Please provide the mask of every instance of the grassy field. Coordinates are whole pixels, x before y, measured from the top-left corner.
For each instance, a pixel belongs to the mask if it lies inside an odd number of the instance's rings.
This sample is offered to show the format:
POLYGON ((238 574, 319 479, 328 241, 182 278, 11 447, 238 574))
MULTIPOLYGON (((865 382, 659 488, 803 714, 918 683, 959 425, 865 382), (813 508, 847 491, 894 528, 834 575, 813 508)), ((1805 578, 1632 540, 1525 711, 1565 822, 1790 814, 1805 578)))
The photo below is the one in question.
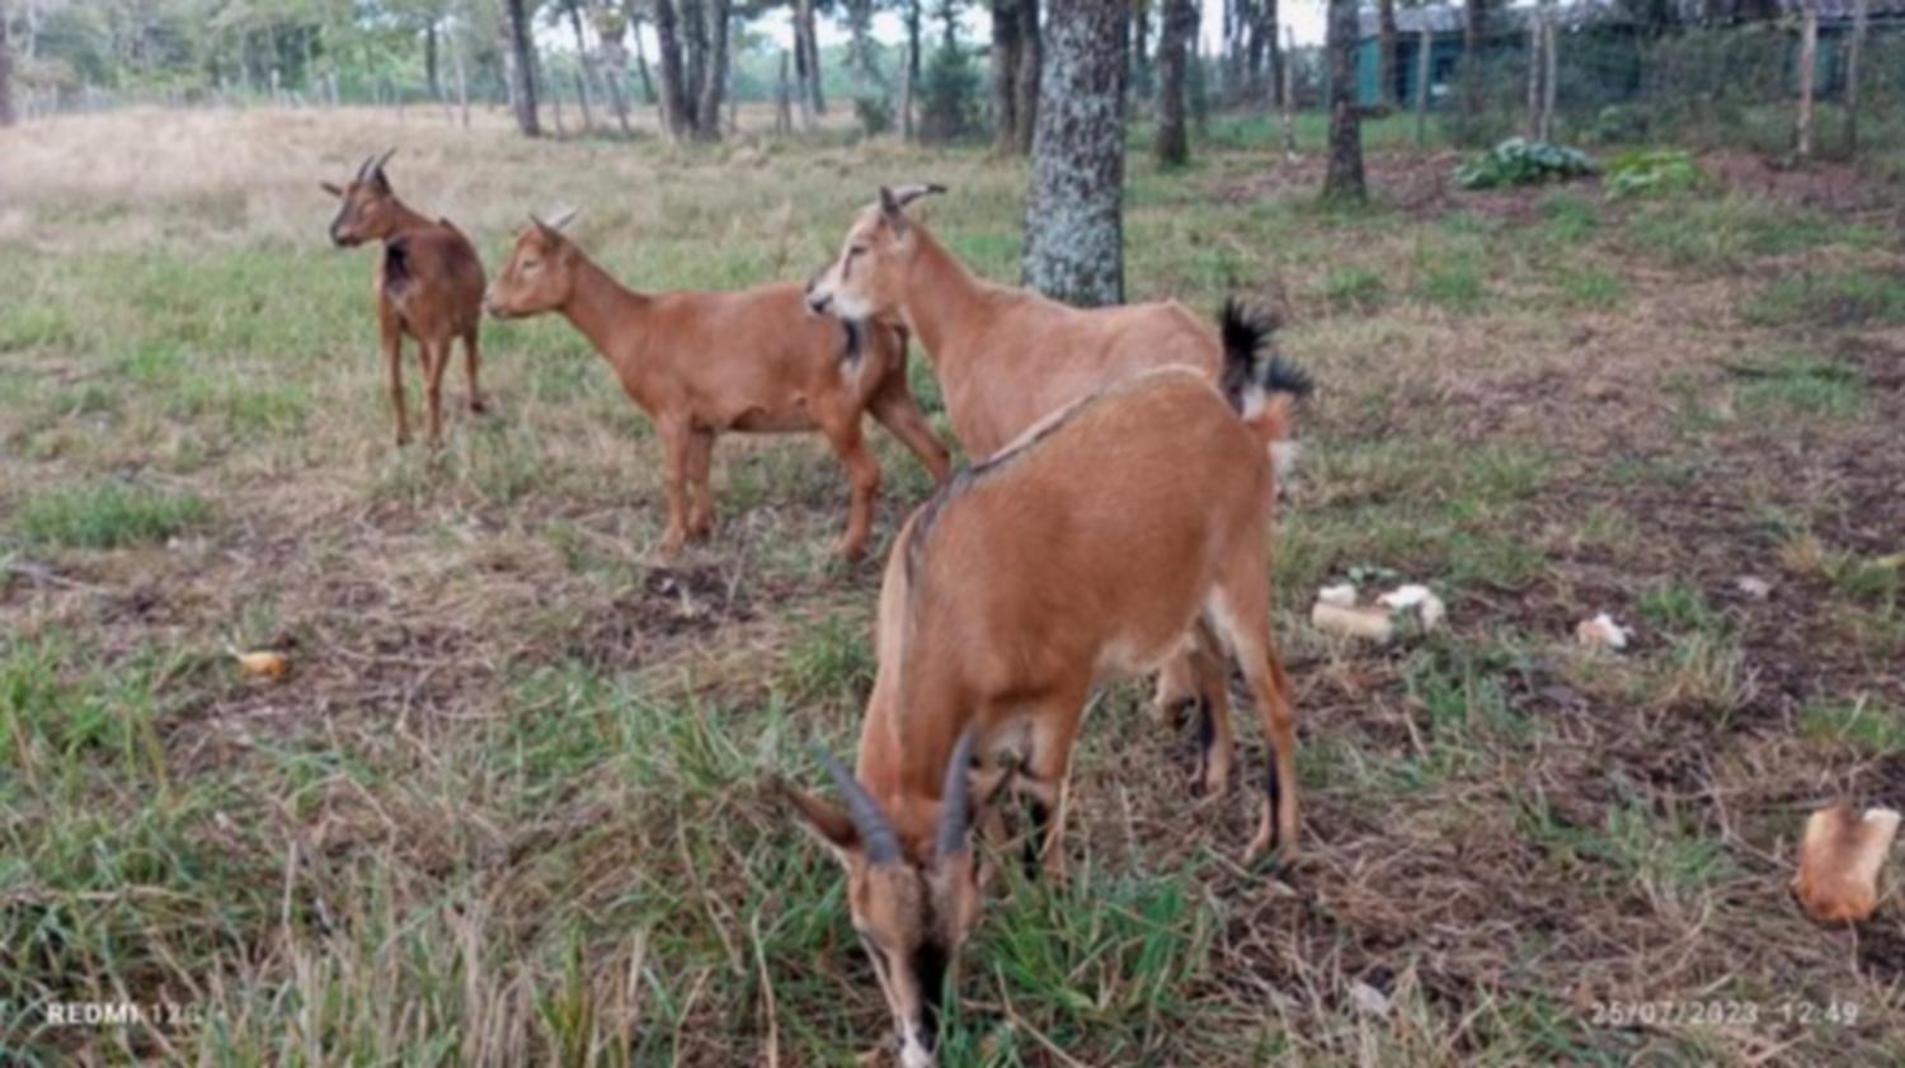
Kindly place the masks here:
MULTIPOLYGON (((370 251, 334 251, 323 236, 334 204, 316 188, 388 144, 398 191, 469 228, 493 268, 525 211, 579 205, 578 239, 636 287, 727 287, 806 276, 881 181, 944 180, 931 223, 980 273, 1015 278, 1024 169, 971 153, 753 141, 695 152, 603 142, 525 143, 491 121, 468 133, 412 116, 246 113, 73 118, 0 135, 0 1060, 244 1064, 844 1064, 888 1034, 888 1016, 848 926, 838 871, 760 791, 769 772, 819 782, 806 739, 849 753, 867 685, 878 559, 849 569, 828 558, 847 487, 817 439, 726 439, 716 457, 717 537, 667 568, 650 557, 662 527, 656 441, 581 338, 559 321, 485 325, 492 416, 453 418, 442 456, 392 448, 369 301, 370 251), (175 1002, 179 1018, 151 1026, 49 1027, 48 1002, 175 1002), (241 679, 230 653, 265 647, 290 657, 282 683, 241 679)), ((1178 173, 1133 157, 1127 229, 1131 294, 1210 306, 1234 291, 1287 309, 1286 348, 1319 382, 1300 424, 1307 452, 1279 527, 1276 622, 1297 687, 1308 853, 1292 871, 1238 869, 1256 794, 1190 795, 1190 742, 1152 724, 1135 685, 1102 695, 1080 743, 1068 888, 1015 883, 996 899, 967 954, 946 1053, 952 1065, 1882 1061, 1905 1059, 1905 916, 1895 895, 1858 931, 1814 927, 1786 891, 1803 815, 1822 800, 1905 801, 1905 447, 1905 274, 1897 188, 1839 167, 1777 172, 1748 157, 1710 157, 1703 191, 1671 202, 1608 204, 1593 186, 1476 196, 1448 189, 1449 156, 1376 155, 1377 205, 1352 214, 1314 206, 1319 166, 1242 135, 1178 173), (1314 590, 1359 568, 1432 582, 1451 604, 1445 630, 1386 649, 1346 645, 1307 626, 1314 590), (1603 609, 1637 628, 1626 654, 1579 651, 1574 623, 1603 609), (1659 1003, 1641 1023, 1608 1011, 1659 1003)), ((918 463, 877 434, 887 480, 876 549, 930 486, 918 463)), ((937 391, 916 353, 915 386, 944 433, 937 391)))

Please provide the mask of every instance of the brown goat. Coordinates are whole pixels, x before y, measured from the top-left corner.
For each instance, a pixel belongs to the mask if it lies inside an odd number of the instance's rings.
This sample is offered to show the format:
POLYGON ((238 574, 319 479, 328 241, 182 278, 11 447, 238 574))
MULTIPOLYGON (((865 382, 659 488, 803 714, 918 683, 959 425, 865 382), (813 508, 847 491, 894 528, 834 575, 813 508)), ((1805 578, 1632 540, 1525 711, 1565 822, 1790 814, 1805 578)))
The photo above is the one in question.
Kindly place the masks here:
MULTIPOLYGON (((936 372, 955 436, 971 458, 987 457, 1045 417, 1114 382, 1165 366, 1186 365, 1215 382, 1225 367, 1226 338, 1183 304, 1173 301, 1094 309, 1077 309, 1028 290, 994 284, 975 277, 918 221, 903 212, 913 200, 945 189, 935 184, 880 189, 877 202, 862 212, 850 228, 837 258, 809 283, 808 304, 817 311, 861 319, 899 319, 919 338, 936 372)), ((1153 705, 1162 717, 1188 705, 1208 724, 1222 693, 1200 692, 1189 655, 1168 661, 1159 678, 1153 705)), ((1226 789, 1230 756, 1222 752, 1203 762, 1199 784, 1208 793, 1226 789)), ((1280 441, 1269 446, 1280 460, 1291 455, 1280 441)))
POLYGON ((555 311, 565 316, 611 364, 628 396, 654 420, 664 447, 668 521, 661 550, 674 554, 688 536, 704 537, 711 531, 713 510, 709 479, 713 443, 719 433, 821 431, 849 471, 852 488, 849 522, 838 547, 849 558, 860 556, 867 540, 881 471, 862 438, 862 414, 869 412, 921 459, 939 485, 947 480, 951 459, 920 413, 905 378, 905 337, 893 326, 847 324, 805 312, 799 284, 774 284, 732 293, 680 292, 640 294, 621 286, 560 232, 537 219, 519 235, 508 263, 490 288, 485 304, 497 317, 520 317, 555 311), (843 361, 843 348, 858 355, 843 361))
POLYGON ((343 201, 329 231, 335 245, 351 248, 371 240, 384 243, 384 255, 377 265, 374 282, 381 345, 387 366, 389 391, 396 421, 396 440, 400 446, 410 441, 400 367, 402 339, 406 333, 416 340, 425 377, 429 441, 433 447, 441 443, 441 383, 456 338, 463 340, 470 412, 479 414, 487 410, 478 384, 480 318, 486 276, 473 244, 448 219, 431 220, 410 209, 395 195, 384 169, 393 149, 365 161, 346 187, 323 181, 320 187, 343 201))
MULTIPOLYGON (((1265 439, 1281 436, 1290 412, 1275 365, 1227 398, 1189 368, 1166 368, 1129 379, 1055 414, 936 494, 908 520, 888 559, 878 612, 878 672, 866 710, 855 775, 824 758, 847 807, 782 786, 807 827, 829 846, 847 870, 851 914, 894 1015, 903 1065, 932 1065, 944 975, 979 911, 982 882, 969 842, 969 828, 998 825, 990 802, 1007 784, 1030 795, 1047 874, 1062 878, 1067 768, 1090 692, 1100 681, 1150 669, 1181 650, 1187 632, 1235 655, 1274 745, 1261 823, 1245 854, 1253 858, 1277 843, 1293 855, 1298 823, 1290 688, 1269 630, 1270 577, 1266 552, 1274 485, 1265 439)), ((1225 674, 1217 658, 1198 658, 1200 669, 1225 674)))

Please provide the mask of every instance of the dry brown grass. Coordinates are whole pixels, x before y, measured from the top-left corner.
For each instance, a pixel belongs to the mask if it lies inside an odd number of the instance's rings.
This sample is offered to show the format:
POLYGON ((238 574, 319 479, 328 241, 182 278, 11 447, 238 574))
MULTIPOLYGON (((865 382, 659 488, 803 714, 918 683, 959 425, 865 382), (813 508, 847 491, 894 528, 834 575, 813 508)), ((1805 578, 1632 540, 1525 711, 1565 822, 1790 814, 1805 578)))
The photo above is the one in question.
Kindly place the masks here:
MULTIPOLYGON (((313 183, 394 142, 399 190, 469 228, 492 256, 527 208, 582 205, 581 239, 640 286, 728 286, 805 273, 878 181, 933 177, 952 184, 934 226, 988 275, 1010 277, 1023 173, 974 155, 757 139, 703 152, 601 142, 526 145, 489 118, 468 134, 416 113, 100 115, 0 135, 0 268, 28 298, 0 308, 0 1046, 29 1059, 535 1063, 839 1063, 883 1034, 885 1013, 847 930, 835 872, 754 788, 767 771, 804 775, 806 738, 847 746, 867 682, 876 564, 846 570, 826 556, 846 490, 822 447, 795 439, 722 445, 717 540, 670 568, 649 559, 660 530, 655 445, 593 355, 559 323, 495 326, 486 336, 499 415, 455 422, 441 458, 387 446, 362 258, 322 243, 331 205, 313 183), (43 1030, 42 999, 185 1000, 204 1023, 162 1029, 43 1030), (205 502, 203 520, 106 512, 92 486, 205 502), (277 687, 236 678, 228 648, 284 649, 293 674, 277 687), (51 531, 167 532, 103 549, 51 531)), ((1159 733, 1124 688, 1094 709, 1077 766, 1072 888, 1011 887, 979 931, 949 1041, 960 1062, 1213 1064, 1897 1060, 1905 934, 1895 895, 1857 932, 1817 929, 1784 891, 1803 813, 1825 798, 1899 802, 1905 751, 1865 719, 1905 715, 1905 621, 1883 559, 1899 548, 1903 332, 1894 324, 1756 326, 1740 313, 1779 272, 1897 267, 1853 220, 1793 222, 1737 197, 1677 206, 1732 235, 1707 260, 1667 209, 1610 209, 1582 192, 1472 205, 1440 193, 1354 218, 1316 211, 1276 171, 1275 152, 1236 151, 1187 176, 1136 170, 1130 222, 1133 290, 1214 304, 1229 280, 1292 308, 1288 349, 1321 383, 1303 423, 1307 465, 1280 538, 1278 623, 1297 684, 1309 854, 1294 871, 1238 871, 1254 795, 1192 799, 1187 742, 1159 733), (1449 632, 1379 652, 1318 636, 1301 622, 1315 584, 1367 565, 1436 582, 1453 607, 1449 632), (1631 653, 1589 656, 1571 646, 1575 620, 1604 609, 1639 627, 1631 653), (1609 1023, 1596 1003, 1670 1003, 1652 1022, 1609 1023), (1710 1025, 1687 1015, 1716 1001, 1754 1007, 1756 1018, 1710 1025), (1765 602, 1738 592, 1741 573, 1775 582, 1765 602)), ((885 441, 882 537, 928 486, 916 463, 885 441)), ((1417 165, 1379 159, 1377 187, 1417 165)))

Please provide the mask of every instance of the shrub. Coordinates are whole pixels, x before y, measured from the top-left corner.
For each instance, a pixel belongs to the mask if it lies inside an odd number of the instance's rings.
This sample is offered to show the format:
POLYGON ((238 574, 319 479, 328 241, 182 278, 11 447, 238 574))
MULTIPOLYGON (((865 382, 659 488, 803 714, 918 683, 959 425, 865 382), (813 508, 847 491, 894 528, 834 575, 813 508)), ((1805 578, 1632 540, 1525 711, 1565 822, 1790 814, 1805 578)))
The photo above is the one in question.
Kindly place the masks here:
POLYGON ((1473 160, 1457 168, 1454 177, 1458 186, 1469 189, 1485 189, 1536 184, 1567 179, 1593 173, 1596 168, 1591 158, 1577 149, 1519 138, 1510 138, 1473 160))
POLYGON ((1610 198, 1669 195, 1691 191, 1699 183, 1700 173, 1690 153, 1683 150, 1634 150, 1616 157, 1606 168, 1605 188, 1610 198))
POLYGON ((981 77, 967 50, 948 40, 932 53, 922 77, 920 124, 920 138, 927 143, 944 143, 968 137, 977 132, 981 77))
POLYGON ((893 125, 894 111, 891 103, 883 97, 869 97, 863 96, 854 98, 855 113, 864 135, 870 138, 879 136, 891 130, 893 125))

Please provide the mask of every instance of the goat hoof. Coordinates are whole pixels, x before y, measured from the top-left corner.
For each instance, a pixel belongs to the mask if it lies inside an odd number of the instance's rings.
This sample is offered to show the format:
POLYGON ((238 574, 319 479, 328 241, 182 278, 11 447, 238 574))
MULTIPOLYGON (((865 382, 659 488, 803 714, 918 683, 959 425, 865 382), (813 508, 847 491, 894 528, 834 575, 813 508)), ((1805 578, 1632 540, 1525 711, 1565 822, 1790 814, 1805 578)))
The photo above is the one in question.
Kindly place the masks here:
POLYGON ((490 404, 483 399, 477 398, 470 401, 468 405, 468 409, 471 414, 479 416, 488 414, 491 410, 490 404))

